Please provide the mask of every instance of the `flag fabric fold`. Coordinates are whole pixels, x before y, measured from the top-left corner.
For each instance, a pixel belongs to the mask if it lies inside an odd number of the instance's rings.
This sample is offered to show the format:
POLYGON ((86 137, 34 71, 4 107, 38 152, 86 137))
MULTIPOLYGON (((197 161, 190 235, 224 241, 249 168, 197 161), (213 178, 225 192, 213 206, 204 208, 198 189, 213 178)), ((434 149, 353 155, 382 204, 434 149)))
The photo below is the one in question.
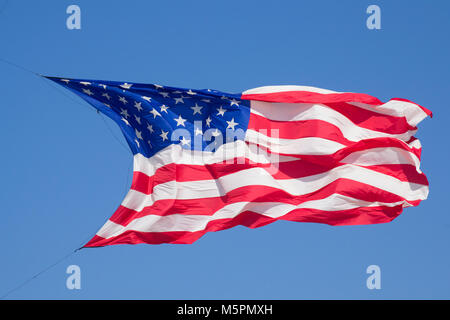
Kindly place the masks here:
POLYGON ((129 192, 116 211, 85 247, 94 247, 118 244, 131 244, 192 243, 208 232, 222 230, 240 225, 255 229, 279 220, 322 223, 332 225, 351 225, 384 223, 394 220, 405 207, 416 206, 428 196, 428 180, 420 169, 421 143, 414 135, 421 120, 432 115, 429 110, 408 100, 395 98, 385 103, 367 94, 333 91, 305 86, 269 86, 252 89, 239 94, 232 94, 209 89, 198 90, 146 84, 47 77, 78 95, 118 124, 134 156, 133 178, 129 192))

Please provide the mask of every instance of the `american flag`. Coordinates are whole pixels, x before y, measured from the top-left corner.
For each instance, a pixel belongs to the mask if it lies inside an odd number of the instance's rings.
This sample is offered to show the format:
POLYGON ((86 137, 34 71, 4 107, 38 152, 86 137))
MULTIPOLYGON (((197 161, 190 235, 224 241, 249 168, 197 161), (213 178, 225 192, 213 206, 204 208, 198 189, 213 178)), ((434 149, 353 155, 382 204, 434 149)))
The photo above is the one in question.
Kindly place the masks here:
POLYGON ((133 178, 130 189, 120 206, 85 247, 94 247, 118 244, 131 244, 192 243, 208 232, 221 230, 241 225, 251 228, 261 227, 277 220, 324 223, 331 225, 350 225, 384 223, 395 219, 405 207, 416 206, 428 196, 428 180, 420 169, 421 144, 414 136, 418 123, 432 112, 408 100, 395 98, 385 103, 367 94, 333 91, 305 86, 266 86, 235 94, 208 89, 199 90, 170 87, 163 85, 47 77, 81 97, 99 111, 115 121, 120 128, 134 156, 133 178))

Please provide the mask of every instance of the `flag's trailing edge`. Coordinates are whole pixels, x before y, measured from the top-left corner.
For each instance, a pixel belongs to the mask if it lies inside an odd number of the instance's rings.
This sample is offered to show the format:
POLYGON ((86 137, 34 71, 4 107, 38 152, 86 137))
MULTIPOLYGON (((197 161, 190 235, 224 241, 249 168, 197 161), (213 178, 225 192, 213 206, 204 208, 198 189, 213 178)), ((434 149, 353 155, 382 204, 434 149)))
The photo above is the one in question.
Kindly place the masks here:
POLYGON ((421 144, 414 136, 418 123, 432 113, 425 108, 405 99, 392 99, 385 103, 367 94, 338 92, 310 87, 292 86, 271 86, 252 89, 237 95, 208 89, 204 90, 184 89, 157 85, 48 77, 81 97, 119 125, 134 155, 134 167, 131 188, 120 206, 108 221, 84 247, 95 247, 116 244, 131 244, 192 243, 207 232, 221 230, 240 225, 255 228, 280 220, 323 223, 331 225, 350 225, 384 223, 395 219, 405 207, 417 205, 428 196, 428 180, 420 169, 421 144))

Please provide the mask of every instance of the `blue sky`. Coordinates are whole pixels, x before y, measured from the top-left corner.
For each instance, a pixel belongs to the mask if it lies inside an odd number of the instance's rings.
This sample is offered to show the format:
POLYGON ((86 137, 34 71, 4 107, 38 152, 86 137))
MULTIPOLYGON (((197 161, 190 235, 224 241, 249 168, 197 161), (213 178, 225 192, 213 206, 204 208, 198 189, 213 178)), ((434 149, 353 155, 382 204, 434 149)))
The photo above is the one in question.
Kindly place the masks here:
MULTIPOLYGON (((81 250, 9 295, 9 299, 450 299, 450 218, 447 204, 449 174, 448 123, 449 61, 450 2, 446 1, 175 1, 49 1, 0 1, 0 34, 1 44, 0 57, 42 74, 66 77, 152 83, 189 88, 211 88, 233 93, 264 85, 288 84, 314 86, 339 91, 364 92, 385 100, 394 97, 410 99, 433 111, 435 118, 422 121, 417 136, 423 144, 422 168, 430 182, 430 196, 419 207, 409 208, 391 224, 339 227, 282 221, 254 230, 241 227, 208 234, 192 245, 124 245, 81 250), (67 30, 65 9, 73 3, 81 7, 82 30, 67 30), (81 290, 67 290, 66 285, 66 268, 73 263, 81 268, 81 290), (381 268, 381 290, 368 290, 366 286, 366 268, 373 263, 381 268), (381 30, 368 30, 366 9, 371 3, 381 7, 381 30)), ((0 62, 1 127, 0 198, 2 205, 0 231, 0 296, 89 240, 120 204, 131 182, 132 154, 124 148, 125 142, 116 126, 74 95, 29 73, 0 62)))

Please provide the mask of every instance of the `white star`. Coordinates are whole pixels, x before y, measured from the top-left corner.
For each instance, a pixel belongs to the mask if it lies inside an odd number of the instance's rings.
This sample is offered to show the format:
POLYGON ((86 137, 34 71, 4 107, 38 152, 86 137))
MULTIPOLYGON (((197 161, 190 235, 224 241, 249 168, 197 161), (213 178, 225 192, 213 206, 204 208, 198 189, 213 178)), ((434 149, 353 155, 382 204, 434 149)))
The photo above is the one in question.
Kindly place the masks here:
POLYGON ((210 126, 210 124, 212 120, 209 116, 206 120, 206 124, 209 128, 210 126))
POLYGON ((163 141, 168 140, 168 136, 167 138, 168 132, 166 132, 163 130, 161 130, 161 132, 160 136, 162 137, 163 141))
POLYGON ((150 140, 148 140, 148 144, 151 149, 152 147, 150 140))
POLYGON ((221 99, 225 100, 230 99, 228 97, 224 96, 222 96, 221 99))
POLYGON ((222 133, 219 131, 218 130, 216 127, 215 131, 212 132, 212 136, 216 137, 220 135, 222 133))
POLYGON ((142 136, 142 132, 141 132, 136 129, 135 128, 135 132, 138 139, 143 140, 142 136))
POLYGON ((142 98, 148 102, 151 102, 151 97, 143 96, 141 96, 142 98))
POLYGON ((130 89, 132 85, 132 84, 125 83, 121 85, 120 86, 120 87, 126 89, 130 89))
POLYGON ((154 115, 154 118, 158 117, 156 116, 161 116, 161 114, 154 108, 153 107, 152 111, 148 112, 151 113, 154 115))
POLYGON ((88 86, 92 83, 88 82, 82 81, 79 83, 82 84, 86 86, 88 86))
POLYGON ((240 101, 236 100, 233 98, 230 102, 230 106, 237 105, 235 106, 239 106, 238 102, 240 101))
POLYGON ((135 101, 134 103, 134 107, 138 109, 138 111, 142 111, 143 109, 141 105, 141 102, 139 102, 135 101))
POLYGON ((139 141, 137 139, 133 140, 136 142, 138 149, 140 146, 139 141))
POLYGON ((190 88, 189 91, 186 92, 187 94, 192 95, 196 95, 195 91, 194 93, 190 88))
POLYGON ((161 112, 165 112, 168 113, 167 110, 169 107, 167 107, 167 106, 163 104, 160 108, 161 108, 161 112))
POLYGON ((159 89, 164 87, 162 85, 154 84, 153 84, 156 89, 159 89))
POLYGON ((235 122, 234 123, 234 119, 233 117, 231 121, 226 121, 228 124, 227 129, 232 128, 230 129, 235 130, 235 128, 234 127, 239 124, 235 122))
POLYGON ((60 79, 60 81, 65 82, 67 84, 71 81, 67 79, 60 79))
POLYGON ((191 108, 193 111, 193 115, 195 115, 197 113, 202 114, 201 111, 202 107, 203 108, 202 106, 198 106, 197 103, 196 103, 194 107, 191 107, 191 108))
POLYGON ((122 116, 121 120, 125 122, 126 125, 131 126, 128 121, 124 118, 122 116))
POLYGON ((129 115, 126 109, 121 109, 121 110, 120 114, 124 116, 126 118, 130 117, 129 116, 129 115))
POLYGON ((82 89, 85 94, 90 95, 88 96, 94 95, 94 93, 88 89, 82 89))
POLYGON ((179 97, 181 98, 174 98, 175 102, 175 104, 182 103, 184 104, 183 97, 179 97))
POLYGON ((119 96, 119 100, 124 104, 127 104, 128 102, 125 97, 119 96))
POLYGON ((103 93, 102 96, 107 98, 107 100, 110 100, 111 98, 108 93, 103 93))
POLYGON ((204 134, 203 133, 201 129, 197 128, 195 130, 195 136, 200 135, 204 134))
POLYGON ((159 92, 164 98, 168 98, 169 97, 169 93, 165 92, 159 92))
POLYGON ((184 121, 185 123, 186 119, 183 119, 180 114, 178 118, 174 118, 174 119, 177 123, 177 126, 181 126, 179 125, 185 126, 184 121))
POLYGON ((111 108, 111 105, 110 105, 106 103, 103 104, 109 108, 111 108))
POLYGON ((148 123, 147 129, 151 132, 149 133, 153 133, 154 131, 153 126, 149 124, 148 123))
POLYGON ((107 88, 107 86, 103 84, 99 84, 99 86, 104 88, 105 91, 107 88))
POLYGON ((211 101, 210 99, 201 99, 201 101, 208 103, 212 102, 211 101))
POLYGON ((227 111, 221 107, 223 106, 220 106, 220 108, 216 110, 218 111, 217 115, 221 115, 224 116, 224 113, 227 111))
POLYGON ((136 120, 139 124, 140 126, 141 124, 141 118, 135 115, 134 116, 136 120))
POLYGON ((187 139, 183 136, 181 140, 180 141, 182 145, 188 145, 190 142, 191 141, 187 139))

